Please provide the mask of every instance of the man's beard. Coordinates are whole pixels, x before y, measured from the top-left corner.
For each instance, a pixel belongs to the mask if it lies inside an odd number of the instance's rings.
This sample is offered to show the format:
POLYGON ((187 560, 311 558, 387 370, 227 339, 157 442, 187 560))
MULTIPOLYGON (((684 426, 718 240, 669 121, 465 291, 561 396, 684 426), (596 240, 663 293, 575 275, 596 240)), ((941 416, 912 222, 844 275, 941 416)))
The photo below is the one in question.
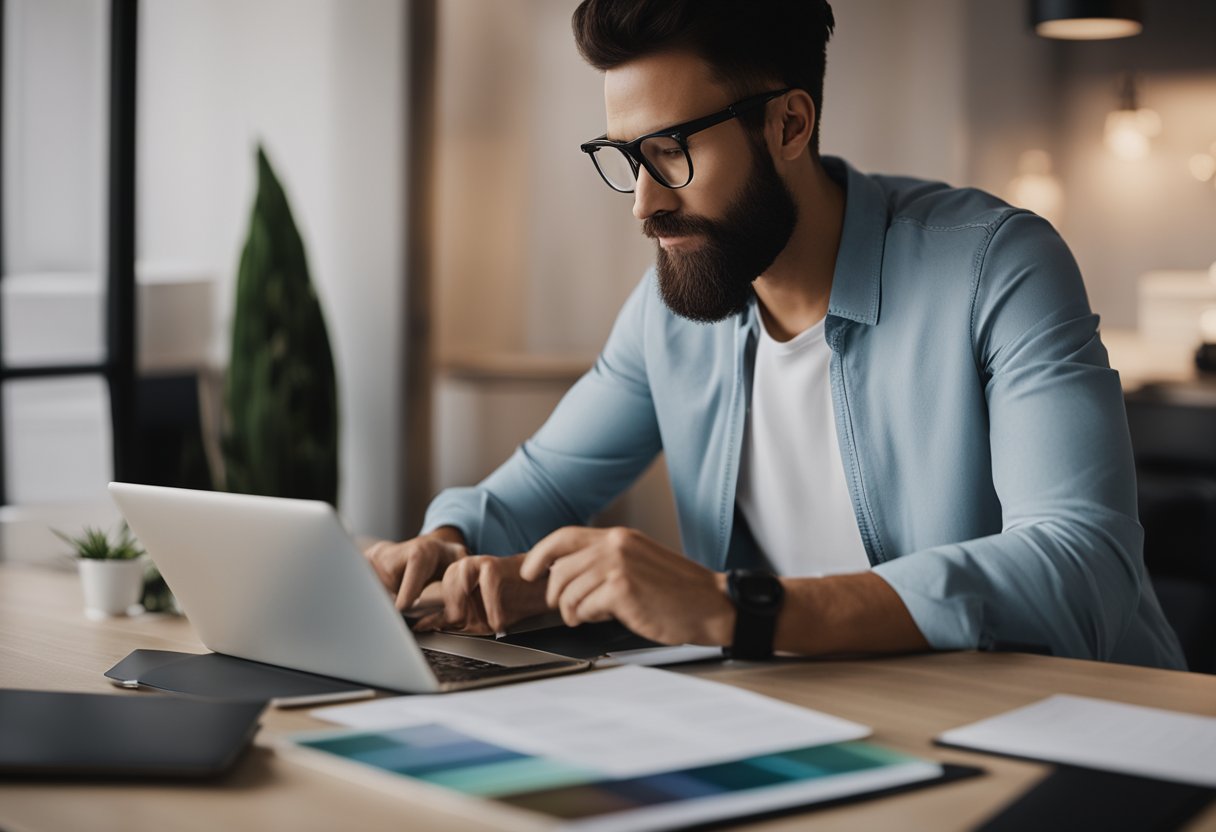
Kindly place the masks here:
POLYGON ((643 233, 650 238, 701 235, 697 249, 686 252, 670 252, 659 245, 657 264, 660 297, 671 311, 685 318, 702 323, 715 323, 746 309, 752 293, 751 285, 773 262, 788 243, 797 222, 798 212, 793 196, 777 172, 771 158, 761 149, 753 149, 753 172, 743 190, 728 206, 725 216, 720 220, 677 214, 657 214, 643 221, 643 233))

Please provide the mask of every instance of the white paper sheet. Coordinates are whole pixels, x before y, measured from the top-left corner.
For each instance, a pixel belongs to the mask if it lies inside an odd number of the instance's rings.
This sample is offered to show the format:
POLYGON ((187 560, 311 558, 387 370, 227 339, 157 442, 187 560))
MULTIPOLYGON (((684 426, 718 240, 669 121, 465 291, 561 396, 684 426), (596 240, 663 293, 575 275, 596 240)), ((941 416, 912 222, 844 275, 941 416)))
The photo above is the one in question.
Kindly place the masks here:
POLYGON ((974 749, 1211 787, 1216 787, 1216 718, 1068 695, 1056 695, 1031 705, 943 733, 938 741, 974 749))
POLYGON ((427 723, 441 723, 488 741, 524 752, 561 759, 611 776, 629 777, 729 761, 767 753, 863 738, 871 733, 868 727, 726 685, 653 668, 627 666, 532 682, 451 694, 397 697, 364 704, 323 708, 311 713, 320 719, 356 728, 378 730, 427 723))
POLYGON ((598 660, 596 664, 600 667, 609 667, 619 665, 636 665, 653 667, 717 659, 722 659, 722 648, 686 644, 684 645, 644 648, 607 653, 605 659, 598 660))

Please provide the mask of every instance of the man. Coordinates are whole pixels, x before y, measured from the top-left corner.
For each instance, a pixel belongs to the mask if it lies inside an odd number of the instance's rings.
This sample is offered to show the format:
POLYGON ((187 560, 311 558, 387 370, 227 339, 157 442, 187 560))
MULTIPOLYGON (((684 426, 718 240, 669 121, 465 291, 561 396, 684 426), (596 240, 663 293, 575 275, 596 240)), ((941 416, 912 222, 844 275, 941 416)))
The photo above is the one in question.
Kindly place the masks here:
POLYGON ((610 188, 634 195, 634 214, 658 245, 657 262, 626 303, 594 369, 576 384, 538 433, 478 487, 446 490, 432 503, 420 538, 371 548, 367 555, 402 609, 436 583, 445 605, 419 625, 488 632, 552 607, 571 625, 613 618, 659 642, 722 645, 741 658, 764 658, 776 650, 813 655, 971 648, 1043 649, 1061 655, 1177 668, 1184 662, 1143 569, 1132 460, 1118 377, 1109 367, 1076 265, 1047 222, 980 192, 909 179, 867 176, 818 151, 825 48, 835 20, 823 0, 584 0, 572 19, 580 52, 603 73, 608 132, 582 146, 610 188), (635 530, 585 528, 591 516, 631 483, 661 449, 665 451, 679 515, 684 553, 668 550, 635 530))

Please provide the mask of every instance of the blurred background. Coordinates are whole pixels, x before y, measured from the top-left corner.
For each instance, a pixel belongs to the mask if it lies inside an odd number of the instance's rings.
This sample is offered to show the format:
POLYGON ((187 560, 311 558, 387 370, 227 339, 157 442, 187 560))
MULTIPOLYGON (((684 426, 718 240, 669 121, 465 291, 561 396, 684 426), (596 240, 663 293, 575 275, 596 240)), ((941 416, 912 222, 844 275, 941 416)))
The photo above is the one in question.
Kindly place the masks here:
MULTIPOLYGON (((0 351, 3 442, 0 536, 4 558, 34 557, 57 544, 46 528, 117 521, 104 490, 111 477, 203 487, 222 482, 224 397, 238 263, 250 226, 260 141, 287 192, 328 328, 338 383, 340 510, 357 532, 397 538, 416 532, 426 502, 439 488, 478 481, 534 430, 599 349, 621 304, 653 258, 623 196, 605 189, 577 145, 603 131, 602 78, 578 59, 568 27, 574 0, 0 0, 3 19, 0 197, 0 351)), ((1216 334, 1216 8, 1210 0, 1145 1, 1137 35, 1100 41, 1039 37, 1024 0, 837 0, 822 118, 822 148, 865 171, 901 173, 982 188, 1047 216, 1079 260, 1113 363, 1123 376, 1140 469, 1142 506, 1155 578, 1186 582, 1197 626, 1216 634, 1216 394, 1200 367, 1216 334)), ((627 523, 679 545, 662 460, 599 521, 627 523)))

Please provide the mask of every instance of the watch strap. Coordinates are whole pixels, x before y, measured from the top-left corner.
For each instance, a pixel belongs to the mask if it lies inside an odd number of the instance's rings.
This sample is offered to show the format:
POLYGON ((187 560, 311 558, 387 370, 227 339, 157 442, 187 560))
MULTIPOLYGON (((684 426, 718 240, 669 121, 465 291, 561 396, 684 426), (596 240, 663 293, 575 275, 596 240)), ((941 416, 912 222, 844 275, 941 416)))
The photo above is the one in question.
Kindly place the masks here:
POLYGON ((727 579, 728 595, 735 607, 736 617, 732 642, 725 652, 729 658, 744 660, 763 660, 771 658, 778 615, 781 609, 784 591, 779 579, 773 573, 750 570, 730 570, 727 579))

